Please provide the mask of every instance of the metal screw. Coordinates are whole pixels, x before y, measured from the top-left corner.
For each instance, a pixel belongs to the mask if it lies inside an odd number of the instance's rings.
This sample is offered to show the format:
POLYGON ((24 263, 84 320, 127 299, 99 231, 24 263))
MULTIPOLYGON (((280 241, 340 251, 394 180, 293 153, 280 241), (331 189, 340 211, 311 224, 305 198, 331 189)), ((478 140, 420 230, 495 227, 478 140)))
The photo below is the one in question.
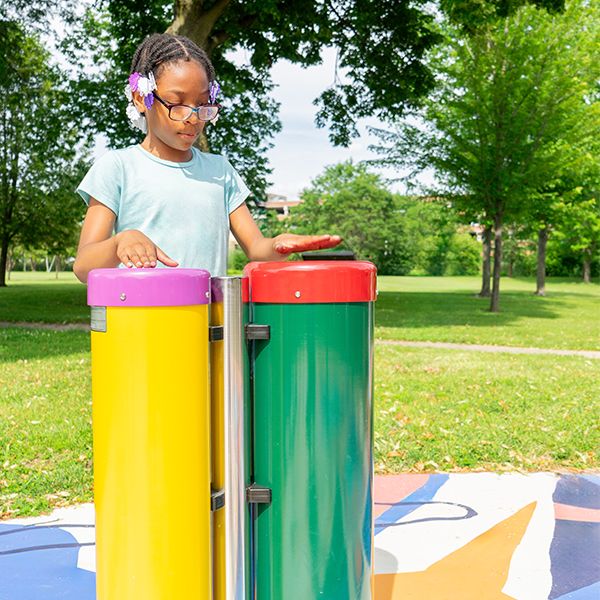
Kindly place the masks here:
POLYGON ((210 298, 210 292, 208 291, 205 292, 205 297, 208 298, 210 298))
POLYGON ((125 293, 121 293, 120 295, 120 299, 121 301, 125 301, 127 297, 125 293))
POLYGON ((300 291, 296 291, 295 293, 295 297, 298 298, 302 297, 301 296, 301 292, 300 291))

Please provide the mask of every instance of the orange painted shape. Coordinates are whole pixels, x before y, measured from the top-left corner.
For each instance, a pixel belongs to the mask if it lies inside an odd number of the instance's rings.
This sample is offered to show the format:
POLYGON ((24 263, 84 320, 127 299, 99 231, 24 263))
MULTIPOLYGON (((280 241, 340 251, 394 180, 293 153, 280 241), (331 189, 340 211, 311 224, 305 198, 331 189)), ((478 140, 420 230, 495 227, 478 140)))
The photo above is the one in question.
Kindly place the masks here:
POLYGON ((375 476, 374 487, 374 502, 373 513, 375 519, 390 508, 392 504, 399 502, 426 484, 429 478, 429 474, 404 474, 400 475, 381 475, 375 476))
POLYGON ((600 523, 600 509, 586 508, 570 505, 558 503, 554 503, 555 519, 564 520, 600 523))
POLYGON ((533 502, 499 523, 461 548, 440 560, 424 571, 407 573, 381 574, 375 576, 375 600, 422 600, 426 599, 447 600, 504 600, 513 598, 501 592, 508 575, 511 558, 526 530, 537 503, 533 502))

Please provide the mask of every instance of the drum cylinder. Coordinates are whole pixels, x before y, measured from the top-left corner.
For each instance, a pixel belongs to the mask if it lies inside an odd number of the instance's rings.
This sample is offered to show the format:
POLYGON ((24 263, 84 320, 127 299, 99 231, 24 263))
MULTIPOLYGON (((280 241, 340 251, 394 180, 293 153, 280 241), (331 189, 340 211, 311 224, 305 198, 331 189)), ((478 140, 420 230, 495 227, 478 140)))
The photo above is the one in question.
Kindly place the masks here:
POLYGON ((249 279, 252 323, 270 326, 269 340, 255 341, 252 359, 253 371, 254 477, 256 484, 271 489, 271 504, 259 506, 254 526, 256 541, 256 600, 302 600, 322 598, 329 600, 372 600, 372 423, 373 303, 375 299, 376 271, 372 264, 358 261, 312 262, 308 263, 251 263, 245 270, 249 279))
POLYGON ((208 305, 210 300, 210 275, 207 271, 190 269, 154 270, 99 269, 91 272, 88 281, 88 303, 92 308, 92 378, 95 506, 96 510, 97 600, 172 600, 176 598, 210 598, 212 593, 211 576, 211 505, 208 305))

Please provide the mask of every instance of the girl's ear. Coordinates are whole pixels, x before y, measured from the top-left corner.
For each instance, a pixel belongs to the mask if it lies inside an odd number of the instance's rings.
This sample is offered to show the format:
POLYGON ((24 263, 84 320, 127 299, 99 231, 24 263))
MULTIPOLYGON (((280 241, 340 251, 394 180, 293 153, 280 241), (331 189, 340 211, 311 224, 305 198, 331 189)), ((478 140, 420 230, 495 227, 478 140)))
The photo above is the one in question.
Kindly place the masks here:
POLYGON ((143 97, 141 95, 138 91, 134 91, 136 92, 132 92, 133 102, 134 105, 140 114, 144 114, 147 109, 147 108, 144 103, 143 97))

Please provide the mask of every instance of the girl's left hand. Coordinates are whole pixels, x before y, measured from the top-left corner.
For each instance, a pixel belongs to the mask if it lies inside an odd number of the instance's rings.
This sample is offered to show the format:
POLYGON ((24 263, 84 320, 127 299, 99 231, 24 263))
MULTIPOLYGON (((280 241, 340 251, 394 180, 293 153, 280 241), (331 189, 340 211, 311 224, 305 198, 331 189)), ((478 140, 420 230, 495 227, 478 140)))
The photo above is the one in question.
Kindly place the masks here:
POLYGON ((276 253, 284 256, 296 252, 300 252, 323 249, 332 248, 340 244, 343 239, 337 235, 307 235, 281 234, 273 238, 273 247, 276 253))

